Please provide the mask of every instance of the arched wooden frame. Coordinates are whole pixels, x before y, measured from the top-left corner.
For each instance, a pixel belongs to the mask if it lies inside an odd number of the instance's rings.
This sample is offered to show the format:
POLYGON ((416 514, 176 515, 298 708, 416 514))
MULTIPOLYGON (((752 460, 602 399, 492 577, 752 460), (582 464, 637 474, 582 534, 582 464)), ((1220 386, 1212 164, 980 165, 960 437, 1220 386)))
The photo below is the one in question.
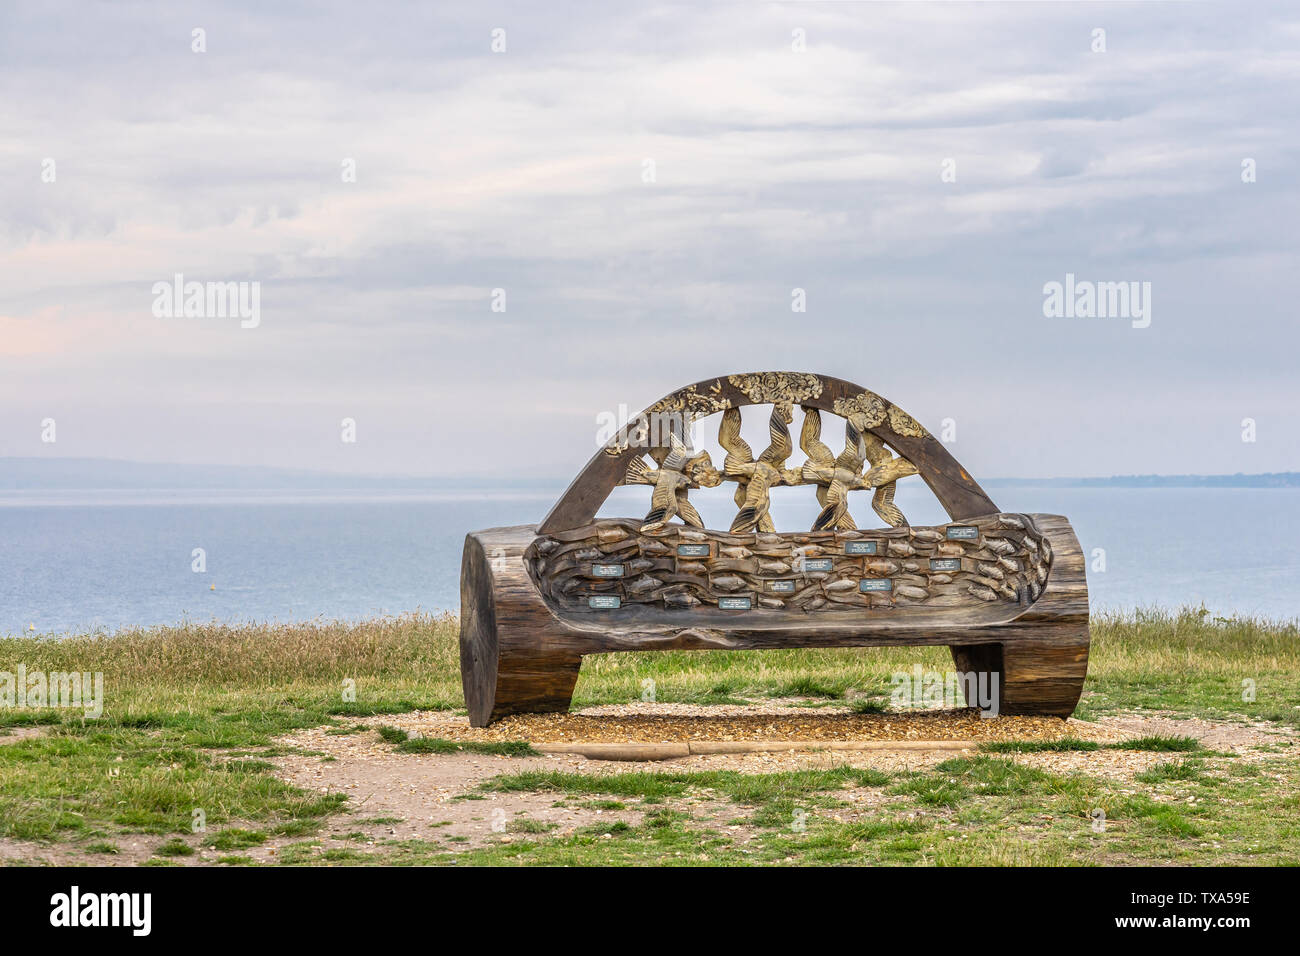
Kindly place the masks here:
MULTIPOLYGON (((866 395, 878 400, 885 410, 884 420, 864 428, 914 465, 952 520, 958 521, 999 512, 999 508, 945 447, 898 407, 865 388, 838 378, 807 373, 769 372, 725 376, 703 380, 680 389, 648 407, 638 419, 664 412, 681 411, 699 418, 732 408, 766 404, 779 400, 840 415, 844 405, 866 395), (910 434, 901 433, 893 425, 901 422, 910 434)), ((665 448, 629 445, 630 424, 588 462, 538 527, 538 534, 553 534, 590 524, 614 488, 623 482, 632 459, 665 448)))

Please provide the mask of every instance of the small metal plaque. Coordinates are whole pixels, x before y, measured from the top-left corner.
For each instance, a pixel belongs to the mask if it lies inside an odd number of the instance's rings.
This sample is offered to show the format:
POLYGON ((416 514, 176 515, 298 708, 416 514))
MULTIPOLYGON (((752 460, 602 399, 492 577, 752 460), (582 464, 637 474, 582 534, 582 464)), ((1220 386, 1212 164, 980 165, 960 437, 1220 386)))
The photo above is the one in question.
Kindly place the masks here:
POLYGON ((946 536, 948 540, 977 540, 979 536, 979 529, 975 526, 949 526, 947 530, 946 536))
POLYGON ((833 560, 830 558, 804 558, 802 563, 804 572, 828 572, 833 570, 833 560))
POLYGON ((720 597, 718 605, 721 610, 750 610, 752 606, 752 599, 749 597, 720 597))
POLYGON ((591 576, 601 578, 614 578, 623 577, 625 573, 625 569, 623 564, 593 564, 591 567, 591 576))
POLYGON ((860 592, 885 592, 892 591, 892 579, 884 578, 865 578, 860 580, 860 592))
POLYGON ((847 555, 873 555, 877 554, 877 541, 850 541, 845 543, 844 552, 847 555))
POLYGON ((768 589, 773 592, 782 593, 791 593, 795 591, 796 585, 795 581, 791 580, 774 580, 768 582, 768 589))
POLYGON ((710 546, 707 544, 679 544, 677 547, 677 555, 681 557, 708 557, 710 554, 710 546))
POLYGON ((929 561, 929 568, 933 571, 961 571, 960 559, 956 558, 931 558, 929 561))
POLYGON ((621 598, 616 595, 593 595, 588 598, 588 607, 594 609, 616 609, 621 607, 621 598))

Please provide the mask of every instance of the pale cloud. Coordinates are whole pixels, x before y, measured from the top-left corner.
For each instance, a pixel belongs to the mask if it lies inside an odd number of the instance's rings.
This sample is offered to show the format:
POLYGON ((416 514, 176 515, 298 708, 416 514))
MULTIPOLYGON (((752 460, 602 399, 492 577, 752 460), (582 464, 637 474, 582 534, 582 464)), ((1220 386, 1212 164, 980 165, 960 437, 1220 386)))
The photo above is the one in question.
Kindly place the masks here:
POLYGON ((146 3, 78 9, 75 18, 39 3, 0 12, 0 437, 0 455, 58 454, 394 471, 512 471, 500 448, 544 474, 573 473, 589 451, 596 411, 648 403, 679 384, 730 371, 780 366, 824 371, 873 386, 930 422, 960 414, 963 461, 990 474, 1280 470, 1297 467, 1295 407, 1296 189, 1297 19, 1286 5, 1257 5, 1249 18, 1226 5, 734 4, 647 7, 472 5, 452 12, 381 3, 294 9, 146 3), (1044 320, 1041 287, 1066 274, 1154 283, 1153 326, 1044 320), (226 319, 154 319, 151 286, 178 273, 199 281, 259 281, 264 319, 254 331, 226 319), (54 406, 62 415, 58 448, 40 446, 36 423, 54 406), (350 413, 364 423, 357 447, 337 448, 337 418, 350 413), (1248 414, 1267 424, 1257 445, 1242 447, 1235 423, 1248 414), (507 28, 508 52, 489 53, 489 30, 507 28), (208 30, 208 53, 189 52, 192 27, 208 30), (809 313, 790 313, 791 288, 807 290, 809 313), (1090 53, 1091 30, 1107 28, 1108 53, 1090 53), (1259 182, 1239 181, 1244 157, 1258 160, 1259 182), (508 311, 490 311, 494 288, 507 290, 508 311), (57 161, 57 181, 39 181, 44 158, 57 161), (807 52, 791 51, 793 29, 806 31, 807 52), (958 180, 941 182, 941 163, 952 158, 958 180), (356 160, 357 182, 341 181, 346 159, 356 160))

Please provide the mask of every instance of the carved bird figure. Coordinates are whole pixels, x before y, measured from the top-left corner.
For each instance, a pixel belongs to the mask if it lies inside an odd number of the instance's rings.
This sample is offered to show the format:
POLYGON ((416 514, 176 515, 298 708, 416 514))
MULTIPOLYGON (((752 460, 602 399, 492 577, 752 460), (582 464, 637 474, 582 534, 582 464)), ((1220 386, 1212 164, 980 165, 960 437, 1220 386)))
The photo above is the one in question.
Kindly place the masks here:
MULTIPOLYGON (((819 408, 803 406, 804 418, 800 438, 800 447, 810 461, 825 465, 833 462, 834 457, 829 447, 820 440, 822 423, 819 408)), ((819 487, 817 493, 820 502, 826 490, 819 487)))
POLYGON ((803 480, 817 484, 817 498, 823 509, 814 523, 813 530, 851 530, 857 527, 847 508, 847 491, 875 489, 871 506, 890 527, 906 526, 906 518, 893 502, 897 479, 919 473, 907 459, 896 458, 875 435, 859 429, 852 421, 847 421, 845 449, 838 458, 832 460, 830 449, 820 441, 821 422, 819 410, 806 408, 800 446, 809 458, 801 468, 803 480), (864 474, 859 474, 865 460, 873 466, 864 474))
POLYGON ((787 426, 792 420, 792 408, 789 402, 774 404, 769 424, 770 444, 758 458, 754 459, 750 447, 740 436, 741 417, 739 409, 731 408, 724 412, 719 431, 719 442, 727 452, 722 473, 738 482, 735 500, 740 509, 730 528, 731 533, 741 533, 756 529, 766 532, 776 531, 770 513, 770 487, 789 482, 784 467, 793 447, 787 426))
POLYGON ((907 526, 907 521, 901 510, 893 503, 897 479, 918 474, 918 469, 910 462, 889 452, 881 440, 868 433, 864 437, 866 456, 872 467, 863 477, 864 487, 876 489, 872 502, 873 509, 891 527, 907 526))
POLYGON ((685 524, 700 528, 704 527, 702 519, 687 497, 690 486, 716 487, 721 481, 721 476, 714 468, 707 452, 696 454, 674 434, 670 432, 668 449, 658 468, 650 468, 642 458, 634 459, 630 464, 624 484, 649 484, 654 486, 650 512, 646 515, 641 530, 646 533, 660 530, 673 516, 679 516, 685 524))
MULTIPOLYGON (((846 422, 845 448, 837 458, 830 460, 828 449, 819 442, 810 443, 809 461, 804 464, 802 470, 803 478, 818 485, 818 501, 824 506, 811 527, 815 532, 829 529, 854 530, 857 526, 848 511, 848 491, 864 487, 862 469, 866 456, 866 446, 862 435, 851 422, 846 422)), ((805 416, 805 431, 809 430, 805 416)))

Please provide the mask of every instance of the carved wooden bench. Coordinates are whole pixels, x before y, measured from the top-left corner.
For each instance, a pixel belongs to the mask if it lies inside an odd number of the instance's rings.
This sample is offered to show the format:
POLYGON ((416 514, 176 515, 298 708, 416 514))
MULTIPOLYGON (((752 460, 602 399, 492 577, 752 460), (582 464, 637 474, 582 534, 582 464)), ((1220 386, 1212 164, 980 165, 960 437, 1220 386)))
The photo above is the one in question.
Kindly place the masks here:
POLYGON ((727 376, 688 385, 651 406, 596 453, 540 525, 497 528, 468 534, 462 561, 460 650, 463 687, 472 725, 483 726, 510 713, 567 711, 583 654, 616 651, 913 645, 949 645, 959 672, 997 675, 1000 714, 1070 715, 1076 705, 1086 673, 1089 642, 1087 592, 1082 553, 1066 518, 1048 514, 1004 514, 938 441, 908 414, 874 393, 843 380, 807 373, 770 372, 727 376), (808 532, 777 533, 768 511, 770 487, 814 485, 822 511, 808 532), (893 501, 896 481, 918 473, 953 520, 935 527, 911 527, 893 501), (687 491, 716 486, 734 481, 738 515, 727 533, 705 529, 687 491), (645 520, 595 518, 610 492, 620 484, 652 485, 651 509, 645 520), (741 407, 771 404, 770 446, 757 457, 740 437, 741 407), (689 446, 694 421, 721 412, 718 438, 727 455, 720 470, 689 446), (859 531, 849 509, 849 491, 872 491, 872 508, 888 527, 859 531), (845 448, 837 456, 820 440, 823 411, 845 418, 845 448), (796 405, 803 415, 798 443, 807 460, 789 466, 794 447, 789 428, 796 405))

